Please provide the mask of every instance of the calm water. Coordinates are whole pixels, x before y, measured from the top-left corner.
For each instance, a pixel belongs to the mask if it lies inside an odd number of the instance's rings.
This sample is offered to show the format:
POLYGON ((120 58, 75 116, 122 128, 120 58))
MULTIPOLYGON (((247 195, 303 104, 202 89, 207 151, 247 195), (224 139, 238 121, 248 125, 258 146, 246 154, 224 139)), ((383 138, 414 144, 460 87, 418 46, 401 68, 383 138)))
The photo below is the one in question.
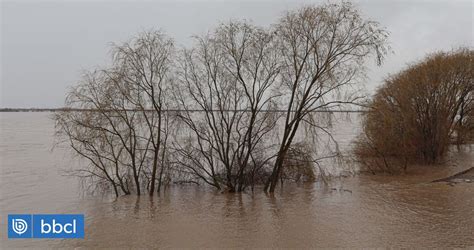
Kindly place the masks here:
MULTIPOLYGON (((124 196, 116 200, 106 197, 84 195, 77 179, 64 176, 63 171, 82 163, 70 156, 65 148, 57 148, 51 152, 54 141, 54 123, 49 119, 50 113, 0 113, 0 248, 25 247, 192 247, 325 247, 474 247, 474 184, 464 183, 453 186, 442 183, 429 182, 474 165, 474 152, 456 153, 452 160, 443 166, 432 167, 429 172, 423 167, 411 170, 409 174, 401 176, 374 176, 362 175, 332 180, 329 185, 315 184, 289 184, 272 196, 268 196, 261 192, 241 194, 221 194, 211 190, 189 186, 172 187, 159 197, 151 199, 147 196, 124 196), (6 234, 6 216, 10 213, 84 213, 86 218, 86 240, 8 240, 6 234)), ((336 126, 337 137, 346 148, 358 129, 354 122, 343 122, 336 126)))

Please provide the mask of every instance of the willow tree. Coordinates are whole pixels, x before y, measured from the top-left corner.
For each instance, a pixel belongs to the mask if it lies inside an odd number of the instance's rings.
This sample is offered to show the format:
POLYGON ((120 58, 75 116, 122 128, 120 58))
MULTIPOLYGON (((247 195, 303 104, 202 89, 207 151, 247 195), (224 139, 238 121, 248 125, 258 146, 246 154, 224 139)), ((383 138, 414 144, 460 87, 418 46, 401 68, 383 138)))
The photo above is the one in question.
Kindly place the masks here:
POLYGON ((255 174, 271 157, 265 150, 264 139, 275 125, 275 114, 261 111, 271 108, 274 102, 274 86, 279 75, 278 52, 275 48, 275 36, 261 28, 242 22, 231 22, 220 25, 212 34, 195 38, 197 42, 193 49, 185 50, 180 65, 180 74, 181 89, 176 94, 184 111, 179 116, 187 126, 187 130, 191 131, 190 140, 185 140, 176 148, 180 156, 179 163, 195 176, 218 189, 225 188, 231 191, 242 191, 249 185, 253 186, 255 174))
POLYGON ((355 152, 363 159, 373 157, 385 160, 385 168, 389 168, 389 163, 394 159, 403 159, 407 162, 435 163, 445 155, 449 148, 450 143, 457 137, 457 142, 467 141, 474 131, 474 127, 468 122, 474 115, 474 77, 473 64, 474 54, 472 50, 464 48, 450 52, 440 52, 432 54, 417 63, 411 65, 404 70, 387 78, 384 84, 377 92, 370 104, 371 112, 367 113, 363 121, 363 132, 355 152))
POLYGON ((328 4, 317 6, 310 6, 286 13, 276 25, 274 33, 278 40, 278 48, 281 55, 281 79, 287 95, 285 120, 283 127, 282 138, 272 172, 265 186, 265 190, 273 192, 283 168, 285 159, 299 128, 304 122, 312 127, 313 123, 309 117, 312 112, 333 109, 349 104, 354 104, 362 98, 357 93, 357 84, 364 74, 364 64, 370 57, 375 57, 379 65, 387 51, 387 32, 376 22, 363 18, 357 9, 350 3, 344 2, 340 4, 328 4))
POLYGON ((73 150, 77 155, 86 159, 89 164, 73 172, 82 177, 91 177, 93 181, 92 186, 102 186, 103 180, 111 185, 118 196, 118 185, 125 194, 129 194, 132 188, 140 195, 141 180, 141 173, 147 158, 149 141, 138 133, 142 130, 142 121, 136 112, 130 112, 130 105, 126 98, 122 95, 114 80, 108 76, 112 73, 104 70, 98 70, 84 74, 83 78, 69 93, 66 99, 66 109, 60 112, 55 113, 56 129, 57 135, 70 145, 73 150))
POLYGON ((173 52, 173 41, 161 32, 155 31, 142 33, 128 42, 114 46, 112 65, 86 74, 83 78, 70 92, 66 100, 66 111, 57 113, 56 117, 58 134, 67 140, 77 154, 88 159, 91 164, 92 169, 87 172, 103 179, 107 179, 115 189, 119 185, 125 194, 130 193, 130 182, 134 183, 133 187, 138 195, 143 194, 142 187, 147 187, 151 196, 157 189, 155 185, 160 165, 158 190, 160 187, 163 174, 165 153, 163 146, 168 138, 170 119, 164 111, 169 103, 167 92, 171 84, 170 76, 173 52), (111 165, 112 167, 114 175, 109 174, 111 165))
MULTIPOLYGON (((113 52, 114 64, 113 72, 116 76, 112 76, 117 82, 116 86, 121 90, 121 94, 130 102, 134 111, 139 112, 142 117, 146 127, 150 141, 152 158, 149 192, 150 196, 154 194, 158 170, 160 159, 164 157, 163 147, 165 126, 164 116, 169 114, 162 111, 170 106, 170 101, 168 97, 172 82, 172 68, 174 48, 173 41, 160 31, 152 31, 142 33, 128 42, 114 46, 113 52)), ((159 179, 158 188, 161 186, 161 179, 159 179)), ((162 170, 159 175, 162 176, 162 170)))

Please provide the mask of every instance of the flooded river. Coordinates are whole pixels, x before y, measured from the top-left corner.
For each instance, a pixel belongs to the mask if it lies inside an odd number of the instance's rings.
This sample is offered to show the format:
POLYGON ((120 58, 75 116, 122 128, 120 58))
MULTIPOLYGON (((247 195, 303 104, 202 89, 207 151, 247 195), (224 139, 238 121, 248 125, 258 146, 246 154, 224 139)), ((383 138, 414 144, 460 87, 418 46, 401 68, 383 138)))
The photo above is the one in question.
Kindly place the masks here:
MULTIPOLYGON (((287 184, 272 197, 261 192, 238 194, 222 194, 204 187, 186 186, 173 186, 160 196, 151 197, 123 196, 117 199, 84 193, 78 180, 64 175, 63 171, 81 163, 70 156, 63 147, 51 151, 54 141, 54 123, 49 119, 50 113, 0 113, 0 248, 25 247, 43 248, 60 247, 119 247, 123 248, 138 247, 246 247, 404 247, 411 248, 428 247, 474 247, 474 183, 460 183, 452 186, 443 182, 431 183, 431 181, 474 166, 474 152, 455 153, 450 161, 443 166, 410 168, 409 174, 399 176, 363 175, 334 179, 327 186, 321 183, 307 184, 287 184), (68 240, 6 239, 7 223, 6 216, 11 213, 83 213, 86 219, 85 239, 68 240)), ((358 130, 348 123, 340 125, 338 137, 348 143, 358 130)))

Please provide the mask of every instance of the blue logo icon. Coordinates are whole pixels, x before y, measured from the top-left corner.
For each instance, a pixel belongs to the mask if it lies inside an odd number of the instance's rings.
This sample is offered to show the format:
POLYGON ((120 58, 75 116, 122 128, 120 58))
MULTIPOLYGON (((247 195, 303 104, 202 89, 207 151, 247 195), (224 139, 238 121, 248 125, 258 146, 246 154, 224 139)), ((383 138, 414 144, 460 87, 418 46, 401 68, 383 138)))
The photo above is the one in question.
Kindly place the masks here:
POLYGON ((8 237, 11 238, 84 238, 84 215, 80 214, 37 214, 31 215, 20 214, 16 215, 8 215, 8 237))
POLYGON ((8 237, 11 238, 31 238, 32 236, 32 216, 28 214, 11 214, 13 215, 8 215, 8 237))

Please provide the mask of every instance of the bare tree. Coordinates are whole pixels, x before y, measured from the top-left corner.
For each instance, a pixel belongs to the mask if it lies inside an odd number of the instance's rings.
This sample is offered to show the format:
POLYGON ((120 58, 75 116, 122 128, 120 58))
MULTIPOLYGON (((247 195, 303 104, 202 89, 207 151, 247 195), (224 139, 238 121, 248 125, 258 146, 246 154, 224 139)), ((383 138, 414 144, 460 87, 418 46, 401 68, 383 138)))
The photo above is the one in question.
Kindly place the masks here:
MULTIPOLYGON (((153 195, 155 191, 156 180, 160 158, 165 154, 160 152, 163 142, 163 116, 169 115, 162 110, 169 108, 167 97, 172 82, 171 75, 173 55, 174 50, 173 41, 161 32, 155 31, 145 32, 128 42, 114 47, 114 60, 115 68, 117 84, 121 90, 121 94, 132 104, 135 111, 139 112, 143 119, 148 130, 148 136, 151 140, 152 162, 150 181, 149 194, 153 195)), ((161 182, 157 184, 160 186, 161 182)))
POLYGON ((83 81, 70 92, 66 100, 66 106, 72 109, 80 109, 85 111, 66 111, 60 112, 55 115, 57 134, 66 139, 77 154, 89 160, 92 165, 93 170, 78 170, 78 172, 85 172, 100 178, 96 171, 100 170, 111 183, 118 195, 115 185, 119 183, 125 195, 130 193, 128 182, 134 180, 136 192, 140 193, 139 173, 145 159, 143 151, 140 147, 142 140, 136 135, 138 120, 133 113, 128 112, 123 97, 117 93, 112 81, 103 70, 85 74, 83 81), (114 169, 116 180, 112 179, 112 175, 108 173, 110 168, 114 169))
MULTIPOLYGON (((57 115, 58 133, 68 138, 73 149, 80 155, 90 160, 95 167, 106 170, 105 164, 99 161, 106 157, 109 162, 115 163, 117 180, 110 179, 114 182, 118 181, 123 188, 125 194, 130 193, 127 181, 124 185, 119 172, 131 173, 137 195, 142 194, 142 184, 148 187, 151 196, 154 192, 159 163, 166 163, 159 159, 166 154, 160 151, 163 143, 163 133, 167 133, 169 129, 163 128, 163 117, 168 114, 162 112, 168 102, 166 93, 171 81, 169 77, 173 47, 172 41, 159 31, 144 32, 129 42, 114 47, 112 67, 86 74, 82 82, 71 91, 66 101, 66 108, 83 110, 83 112, 68 113, 68 111, 62 112, 57 115), (90 156, 92 146, 94 146, 94 157, 90 156)), ((163 165, 159 175, 163 176, 163 165)))
POLYGON ((375 55, 379 64, 387 50, 386 43, 387 33, 375 22, 362 18, 357 10, 349 3, 345 2, 340 4, 327 4, 320 6, 311 6, 287 13, 276 26, 276 32, 279 42, 279 50, 281 54, 282 74, 282 81, 288 92, 288 100, 286 104, 286 115, 281 143, 273 169, 272 173, 265 186, 264 190, 273 192, 275 188, 283 167, 284 159, 302 122, 311 124, 307 118, 310 113, 315 111, 338 107, 356 102, 362 97, 355 94, 355 84, 364 74, 364 63, 368 57, 375 55))
POLYGON ((181 65, 180 76, 183 87, 183 92, 188 95, 178 97, 184 110, 180 117, 193 133, 193 141, 187 140, 189 144, 187 148, 181 147, 178 151, 186 161, 181 163, 206 182, 218 188, 223 185, 230 191, 243 191, 250 182, 246 180, 268 160, 257 161, 256 157, 264 157, 268 159, 272 157, 258 152, 264 150, 263 140, 276 124, 275 114, 261 111, 272 107, 274 96, 273 88, 279 74, 278 55, 275 49, 274 36, 262 29, 243 22, 231 22, 220 25, 212 35, 197 38, 197 45, 191 50, 184 50, 181 65), (198 116, 203 114, 203 120, 198 116))

